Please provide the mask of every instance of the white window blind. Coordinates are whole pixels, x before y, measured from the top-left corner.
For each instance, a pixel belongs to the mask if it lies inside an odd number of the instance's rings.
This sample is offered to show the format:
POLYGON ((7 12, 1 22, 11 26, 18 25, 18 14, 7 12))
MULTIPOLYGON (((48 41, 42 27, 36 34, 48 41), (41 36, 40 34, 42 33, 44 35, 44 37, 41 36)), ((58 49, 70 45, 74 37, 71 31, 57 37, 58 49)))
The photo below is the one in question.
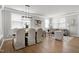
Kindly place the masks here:
POLYGON ((49 27, 49 19, 45 19, 45 28, 48 29, 49 27))
POLYGON ((66 22, 65 18, 56 18, 58 19, 54 18, 52 22, 53 28, 58 29, 66 29, 66 22))
POLYGON ((20 28, 25 28, 25 26, 26 22, 29 27, 30 25, 30 20, 28 19, 29 20, 25 19, 20 18, 23 16, 19 14, 16 14, 12 13, 11 16, 11 29, 20 28))

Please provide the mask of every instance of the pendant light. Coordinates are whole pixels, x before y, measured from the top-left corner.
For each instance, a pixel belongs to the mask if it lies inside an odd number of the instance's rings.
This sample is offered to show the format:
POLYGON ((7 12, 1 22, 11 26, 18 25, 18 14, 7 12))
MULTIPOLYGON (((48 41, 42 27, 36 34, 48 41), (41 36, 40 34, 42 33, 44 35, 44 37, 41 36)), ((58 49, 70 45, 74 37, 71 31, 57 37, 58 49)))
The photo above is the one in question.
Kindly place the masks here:
POLYGON ((26 12, 24 16, 21 17, 24 18, 26 19, 27 18, 32 18, 29 13, 29 9, 30 5, 25 5, 25 10, 27 8, 26 12))

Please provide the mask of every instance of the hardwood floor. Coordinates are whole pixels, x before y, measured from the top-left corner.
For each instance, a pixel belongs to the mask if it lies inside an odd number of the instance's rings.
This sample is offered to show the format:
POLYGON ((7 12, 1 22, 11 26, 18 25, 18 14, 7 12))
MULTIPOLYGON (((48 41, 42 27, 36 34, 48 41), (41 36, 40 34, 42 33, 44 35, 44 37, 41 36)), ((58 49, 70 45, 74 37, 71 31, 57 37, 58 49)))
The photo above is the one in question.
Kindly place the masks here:
POLYGON ((12 46, 12 41, 10 40, 6 40, 3 45, 1 50, 3 50, 3 52, 8 53, 8 52, 15 53, 13 52, 17 53, 15 52, 20 53, 79 53, 79 38, 73 37, 64 37, 64 40, 62 41, 58 41, 51 37, 46 37, 46 39, 44 39, 41 43, 33 45, 33 46, 26 47, 22 49, 15 51, 12 46))

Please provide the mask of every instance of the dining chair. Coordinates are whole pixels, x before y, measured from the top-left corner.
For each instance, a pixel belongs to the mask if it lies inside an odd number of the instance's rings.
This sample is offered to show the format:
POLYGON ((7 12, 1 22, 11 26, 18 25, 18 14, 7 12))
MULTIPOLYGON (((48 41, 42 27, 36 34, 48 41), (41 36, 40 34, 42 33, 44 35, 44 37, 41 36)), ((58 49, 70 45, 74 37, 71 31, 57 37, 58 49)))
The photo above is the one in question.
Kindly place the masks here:
POLYGON ((41 42, 43 38, 43 31, 40 27, 37 31, 37 43, 41 42))
POLYGON ((18 29, 16 32, 15 37, 13 37, 12 42, 13 48, 16 50, 20 49, 25 47, 25 29, 18 29))
POLYGON ((35 31, 36 33, 35 29, 31 28, 28 30, 28 46, 31 45, 35 44, 35 31))

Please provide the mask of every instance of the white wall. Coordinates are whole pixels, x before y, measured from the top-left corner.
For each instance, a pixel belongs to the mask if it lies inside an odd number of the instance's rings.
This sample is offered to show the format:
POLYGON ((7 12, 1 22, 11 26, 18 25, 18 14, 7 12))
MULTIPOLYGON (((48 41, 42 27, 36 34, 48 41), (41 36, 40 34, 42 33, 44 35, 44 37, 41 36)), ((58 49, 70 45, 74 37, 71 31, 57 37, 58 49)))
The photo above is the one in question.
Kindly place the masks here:
POLYGON ((2 9, 0 7, 0 40, 3 36, 2 27, 2 9))
POLYGON ((73 36, 78 36, 77 33, 79 30, 76 28, 78 28, 78 24, 79 22, 77 22, 78 18, 77 15, 73 15, 69 16, 66 16, 66 20, 68 24, 68 28, 70 32, 70 35, 73 36))
POLYGON ((4 38, 8 37, 10 33, 11 29, 10 31, 11 25, 11 16, 10 11, 6 10, 3 10, 2 13, 2 18, 3 22, 2 20, 3 26, 3 34, 4 38))
POLYGON ((77 16, 78 18, 76 22, 77 26, 77 32, 76 30, 77 36, 78 38, 79 36, 79 15, 77 16))

